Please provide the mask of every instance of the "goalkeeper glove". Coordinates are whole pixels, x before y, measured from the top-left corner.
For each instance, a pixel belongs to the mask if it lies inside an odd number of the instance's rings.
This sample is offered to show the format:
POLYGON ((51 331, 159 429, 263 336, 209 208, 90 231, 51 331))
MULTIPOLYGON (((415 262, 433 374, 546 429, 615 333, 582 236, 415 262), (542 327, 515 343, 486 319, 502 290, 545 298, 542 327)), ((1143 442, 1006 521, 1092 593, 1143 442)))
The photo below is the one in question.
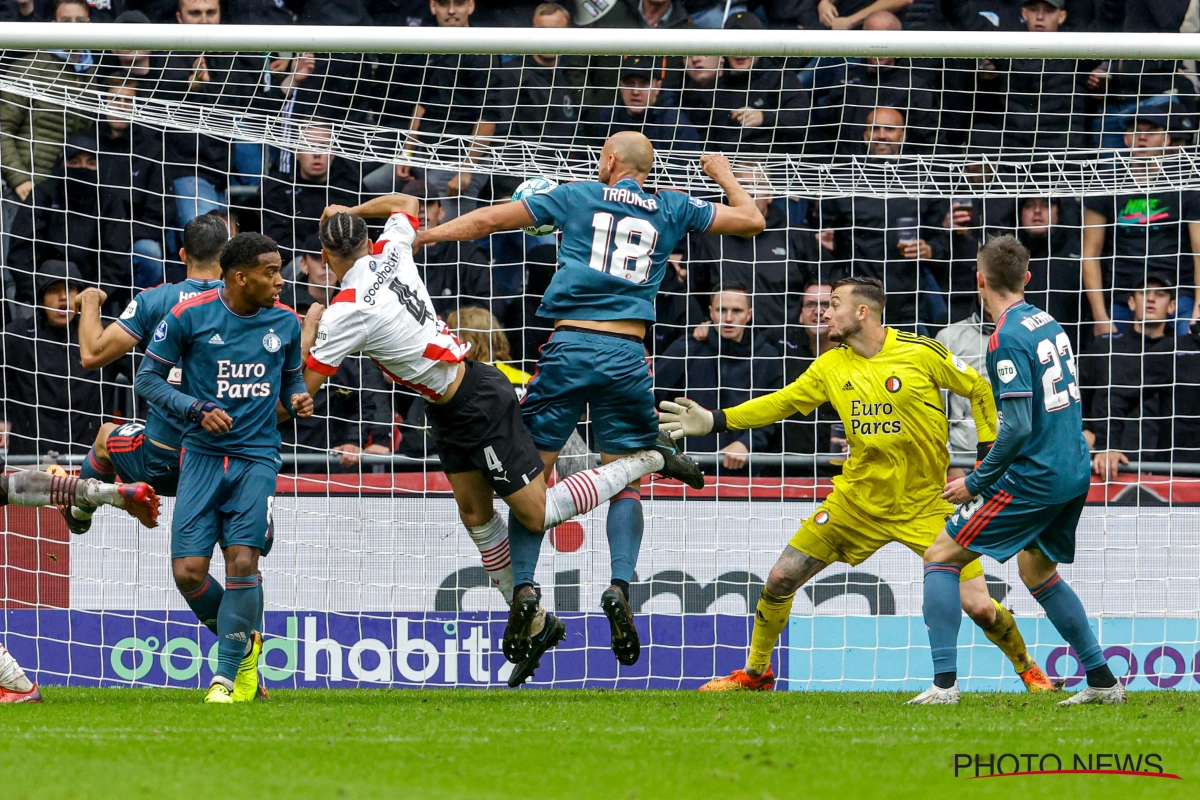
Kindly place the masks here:
POLYGON ((213 401, 204 402, 197 400, 189 408, 186 414, 187 421, 198 424, 202 424, 205 415, 221 408, 213 401))
POLYGON ((688 436, 702 436, 714 431, 714 414, 688 398, 677 398, 676 402, 664 401, 660 404, 660 431, 666 433, 674 440, 688 436))

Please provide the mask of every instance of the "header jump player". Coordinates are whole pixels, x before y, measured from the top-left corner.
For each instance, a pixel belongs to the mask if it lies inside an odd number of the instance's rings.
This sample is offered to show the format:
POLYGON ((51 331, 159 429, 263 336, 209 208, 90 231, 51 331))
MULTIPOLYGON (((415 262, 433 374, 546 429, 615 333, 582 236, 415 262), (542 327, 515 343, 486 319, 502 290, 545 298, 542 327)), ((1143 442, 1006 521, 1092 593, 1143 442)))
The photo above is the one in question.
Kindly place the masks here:
POLYGON ((1024 301, 1024 287, 1029 278, 1029 252, 1014 237, 1006 236, 990 240, 978 253, 977 283, 984 307, 998 323, 989 340, 986 361, 1002 420, 997 442, 974 473, 945 485, 943 498, 961 505, 924 556, 924 616, 931 646, 935 675, 933 685, 909 704, 957 704, 960 698, 957 676, 957 639, 961 618, 957 602, 949 601, 959 574, 974 567, 982 554, 1004 563, 1016 555, 1021 578, 1057 630, 1075 652, 1086 672, 1087 687, 1059 705, 1125 703, 1125 690, 1111 672, 1079 598, 1057 572, 1057 564, 1074 561, 1076 528, 1090 488, 1090 457, 1082 426, 1082 406, 1069 337, 1051 316, 1024 301))
MULTIPOLYGON (((659 438, 648 363, 643 342, 649 325, 655 321, 655 300, 669 257, 680 240, 693 230, 718 235, 755 236, 765 228, 765 220, 746 191, 739 185, 723 155, 702 156, 702 170, 725 191, 730 205, 713 204, 674 190, 650 194, 642 188, 653 167, 654 147, 641 132, 621 132, 609 138, 601 149, 597 180, 560 185, 545 193, 474 211, 417 235, 417 245, 475 239, 497 232, 552 224, 562 231, 557 271, 537 313, 554 321, 555 330, 543 353, 520 410, 549 476, 562 447, 588 407, 596 443, 604 464, 657 445, 671 447, 668 437, 659 438)), ((612 585, 601 596, 601 606, 610 623, 612 648, 620 664, 631 665, 639 660, 640 640, 628 601, 628 587, 634 573, 643 530, 639 480, 634 480, 608 506, 607 527, 612 567, 612 585)), ((516 589, 505 640, 527 639, 537 606, 534 576, 544 533, 513 514, 509 524, 516 589)))
MULTIPOLYGON (((703 486, 703 477, 697 466, 670 446, 656 451, 652 446, 594 469, 580 471, 547 490, 542 461, 523 424, 518 399, 510 381, 494 366, 465 359, 469 348, 457 339, 435 314, 429 295, 412 260, 418 200, 402 194, 377 198, 352 209, 333 206, 324 211, 320 232, 324 259, 342 285, 327 311, 314 306, 305 322, 305 346, 312 335, 316 341, 307 358, 305 379, 312 395, 349 354, 361 353, 373 359, 393 381, 418 391, 429 401, 427 413, 435 445, 464 523, 481 554, 485 568, 510 605, 514 598, 507 525, 493 507, 493 496, 498 493, 521 524, 540 533, 619 494, 625 485, 655 471, 703 486), (388 218, 379 242, 369 241, 364 216, 388 218), (320 319, 314 335, 311 324, 320 319)), ((517 666, 508 678, 511 686, 521 685, 536 669, 541 655, 565 636, 565 623, 542 610, 534 594, 534 623, 524 637, 505 640, 504 655, 517 666)))
MULTIPOLYGON (((995 438, 995 409, 987 382, 976 372, 934 340, 882 326, 886 298, 881 282, 872 278, 847 278, 835 284, 825 316, 831 339, 841 345, 821 355, 796 381, 779 391, 725 410, 707 411, 686 397, 662 404, 662 428, 675 436, 699 436, 715 431, 751 429, 782 420, 797 412, 810 413, 824 402, 832 403, 845 427, 851 452, 832 492, 812 516, 803 523, 770 572, 757 606, 750 651, 744 668, 702 686, 705 691, 769 690, 775 682, 770 660, 777 637, 787 621, 796 591, 834 561, 857 565, 890 542, 901 543, 918 554, 924 553, 941 531, 953 507, 939 496, 949 467, 947 418, 943 410, 942 388, 969 398, 983 449, 995 438)), ((1010 659, 1029 691, 1050 691, 1054 687, 1030 655, 1011 614, 989 595, 981 565, 973 564, 954 585, 955 600, 1010 659)))
POLYGON ((172 527, 172 564, 176 585, 197 587, 185 597, 200 619, 217 619, 218 663, 205 703, 247 702, 265 694, 259 685, 257 667, 262 645, 263 592, 257 561, 269 552, 273 540, 271 515, 280 457, 281 436, 276 426, 290 416, 311 417, 314 405, 303 385, 300 324, 294 311, 277 300, 284 283, 276 243, 259 234, 243 233, 229 240, 220 254, 224 285, 177 304, 156 329, 134 385, 138 394, 189 424, 184 431, 178 493, 189 501, 177 504, 172 527), (224 592, 208 573, 212 550, 218 543, 224 548, 226 579, 224 592), (178 390, 167 381, 171 369, 182 363, 182 380, 178 390), (284 409, 279 398, 290 400, 284 409))

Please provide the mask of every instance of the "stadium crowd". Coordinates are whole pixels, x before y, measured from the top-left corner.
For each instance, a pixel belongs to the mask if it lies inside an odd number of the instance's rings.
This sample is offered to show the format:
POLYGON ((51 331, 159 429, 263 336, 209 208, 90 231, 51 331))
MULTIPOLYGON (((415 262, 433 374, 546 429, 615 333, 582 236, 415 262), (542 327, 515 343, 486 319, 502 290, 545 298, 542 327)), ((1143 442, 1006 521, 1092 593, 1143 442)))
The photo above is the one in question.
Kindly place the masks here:
MULTIPOLYGON (((109 113, 96 117, 6 90, 0 97, 0 171, 3 193, 3 421, 8 455, 86 454, 102 421, 140 416, 131 399, 132 360, 124 357, 99 371, 84 369, 78 354, 76 299, 87 286, 103 289, 105 315, 118 316, 141 289, 184 278, 181 229, 200 214, 220 215, 232 230, 260 230, 280 244, 288 282, 282 300, 300 311, 331 299, 333 278, 321 259, 316 225, 324 207, 400 190, 421 200, 420 223, 428 227, 512 194, 520 180, 487 169, 490 137, 529 141, 578 159, 617 130, 642 130, 662 152, 687 156, 715 150, 735 157, 768 225, 756 238, 694 236, 671 261, 658 301, 658 323, 646 341, 660 400, 687 394, 708 408, 727 407, 790 383, 832 344, 821 321, 833 281, 851 273, 883 279, 889 295, 887 324, 936 337, 980 372, 995 322, 983 315, 975 292, 975 253, 988 236, 1013 232, 1033 255, 1028 297, 1057 318, 1071 336, 1097 474, 1111 475, 1128 462, 1200 462, 1200 305, 1200 194, 1184 189, 1080 197, 783 197, 753 159, 894 162, 925 155, 981 156, 978 181, 989 178, 983 157, 1025 158, 1035 169, 1049 152, 1072 148, 1120 154, 1112 163, 1138 183, 1152 182, 1165 157, 1196 144, 1200 83, 1194 62, 1120 60, 550 56, 45 51, 2 54, 6 77, 107 92, 109 113), (239 109, 272 117, 302 144, 294 151, 128 121, 127 108, 144 100, 239 109), (459 171, 343 159, 328 152, 338 125, 388 130, 405 150, 464 165, 459 171)), ((3 0, 0 21, 145 23, 671 28, 1191 32, 1200 31, 1200 11, 1187 0, 704 0, 578 0, 576 6, 458 0, 3 0)), ((534 310, 556 267, 553 239, 515 234, 423 248, 416 257, 438 313, 475 345, 475 357, 502 362, 519 392, 551 327, 534 310)), ((359 463, 362 452, 427 457, 421 402, 392 388, 372 363, 350 358, 317 399, 317 413, 285 435, 293 453, 313 456, 298 471, 333 470, 388 469, 359 463)), ((836 415, 824 408, 769 428, 689 442, 693 450, 720 454, 712 470, 728 475, 813 474, 814 468, 754 463, 750 453, 839 454, 845 445, 836 415)), ((950 397, 951 447, 957 457, 975 453, 975 428, 965 401, 950 397)))

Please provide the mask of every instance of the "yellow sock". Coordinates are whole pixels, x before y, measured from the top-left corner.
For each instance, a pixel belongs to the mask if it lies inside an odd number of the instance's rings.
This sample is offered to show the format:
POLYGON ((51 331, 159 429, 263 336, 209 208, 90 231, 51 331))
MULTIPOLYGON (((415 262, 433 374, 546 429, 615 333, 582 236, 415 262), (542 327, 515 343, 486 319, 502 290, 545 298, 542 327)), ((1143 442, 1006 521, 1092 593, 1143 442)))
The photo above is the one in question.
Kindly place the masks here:
POLYGON ((767 670, 775 644, 782 630, 787 623, 795 593, 782 597, 775 595, 764 588, 757 605, 750 649, 745 669, 751 674, 761 674, 767 670))
POLYGON ((1012 614, 992 597, 997 613, 996 622, 989 628, 983 629, 986 636, 993 643, 1009 658, 1018 674, 1025 672, 1034 663, 1027 650, 1026 645, 1012 614))

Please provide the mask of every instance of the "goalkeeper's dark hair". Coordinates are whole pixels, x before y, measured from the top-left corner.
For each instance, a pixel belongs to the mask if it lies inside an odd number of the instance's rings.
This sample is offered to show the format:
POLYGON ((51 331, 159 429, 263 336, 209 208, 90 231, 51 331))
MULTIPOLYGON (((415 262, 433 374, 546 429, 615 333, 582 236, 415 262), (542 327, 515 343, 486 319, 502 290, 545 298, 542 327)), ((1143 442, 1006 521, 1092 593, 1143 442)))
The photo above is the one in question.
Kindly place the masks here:
POLYGON ((241 233, 227 241, 221 251, 220 262, 223 276, 229 275, 233 270, 254 268, 258 265, 259 257, 264 254, 279 252, 278 245, 270 238, 258 233, 241 233))
POLYGON ((219 258, 223 247, 230 237, 230 232, 227 222, 219 216, 207 214, 194 217, 184 228, 183 246, 189 258, 202 262, 210 262, 219 258))
POLYGON ((1029 251, 1012 235, 1004 235, 989 239, 980 249, 977 256, 978 269, 984 274, 988 287, 1015 295, 1023 295, 1030 258, 1029 251))
POLYGON ((348 258, 357 253, 367 238, 367 226, 363 218, 344 212, 339 212, 327 218, 320 226, 320 242, 326 250, 337 256, 348 258))
POLYGON ((851 292, 861 301, 871 306, 881 315, 885 309, 887 300, 883 283, 876 278, 860 276, 842 278, 833 285, 834 290, 844 286, 849 287, 851 292))

